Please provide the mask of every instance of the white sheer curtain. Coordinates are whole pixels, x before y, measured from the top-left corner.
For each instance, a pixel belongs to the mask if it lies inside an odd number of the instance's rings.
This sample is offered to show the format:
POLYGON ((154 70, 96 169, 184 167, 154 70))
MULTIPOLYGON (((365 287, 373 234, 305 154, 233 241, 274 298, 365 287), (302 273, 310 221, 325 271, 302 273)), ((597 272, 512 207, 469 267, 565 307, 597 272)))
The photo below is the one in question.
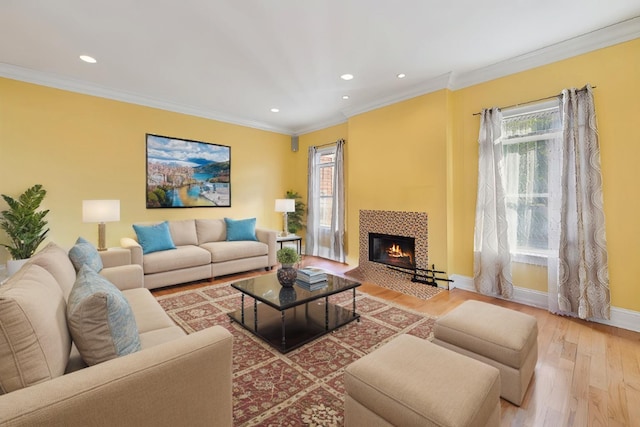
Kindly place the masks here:
POLYGON ((549 298, 557 298, 557 304, 560 312, 577 316, 584 319, 589 318, 610 319, 610 299, 604 213, 603 208, 602 182, 599 145, 592 89, 588 84, 583 90, 567 89, 562 91, 563 105, 563 158, 562 162, 559 254, 557 290, 557 294, 549 293, 549 298))
POLYGON ((319 180, 316 173, 317 169, 317 147, 311 145, 308 150, 308 183, 307 220, 305 250, 305 254, 317 256, 318 252, 317 235, 319 225, 318 216, 319 184, 319 180))
POLYGON ((344 140, 339 140, 330 150, 313 147, 309 147, 308 174, 308 203, 307 228, 305 254, 327 258, 341 262, 345 262, 344 238, 345 230, 345 199, 344 176, 344 140), (329 177, 331 185, 327 185, 329 177), (327 160, 333 157, 333 161, 327 160))
POLYGON ((339 140, 336 145, 334 173, 333 180, 333 199, 331 221, 331 236, 329 258, 341 262, 345 262, 344 238, 345 228, 345 199, 344 176, 344 140, 339 140))
POLYGON ((513 288, 511 277, 511 259, 509 247, 504 186, 502 176, 502 168, 503 152, 501 138, 502 115, 497 107, 490 110, 485 109, 481 113, 481 120, 479 136, 479 169, 474 241, 474 284, 477 291, 484 294, 501 296, 505 298, 512 298, 513 288))

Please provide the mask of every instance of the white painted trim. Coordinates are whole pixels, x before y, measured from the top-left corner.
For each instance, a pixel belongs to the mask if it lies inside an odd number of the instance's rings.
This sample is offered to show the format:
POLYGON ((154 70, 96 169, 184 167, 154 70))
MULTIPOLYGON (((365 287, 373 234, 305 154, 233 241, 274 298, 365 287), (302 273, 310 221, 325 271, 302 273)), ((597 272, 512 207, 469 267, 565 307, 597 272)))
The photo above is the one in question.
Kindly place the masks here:
POLYGON ((37 71, 0 62, 0 77, 7 78, 88 95, 149 107, 203 118, 262 130, 286 134, 292 134, 291 129, 275 127, 264 123, 247 120, 239 117, 232 116, 217 112, 205 110, 191 106, 179 104, 135 93, 112 89, 92 83, 77 80, 59 76, 54 74, 37 71))
POLYGON ((334 116, 314 125, 296 129, 276 127, 265 123, 252 121, 218 112, 204 110, 200 108, 174 103, 138 94, 115 90, 90 83, 67 78, 50 73, 45 73, 0 62, 0 76, 70 91, 185 114, 247 127, 286 134, 299 135, 346 122, 345 118, 446 88, 456 90, 533 68, 627 41, 640 38, 640 16, 638 16, 553 45, 482 68, 457 75, 451 72, 430 79, 410 89, 355 108, 344 110, 334 116))
POLYGON ((294 129, 294 135, 301 135, 309 133, 320 130, 326 129, 330 127, 346 123, 348 118, 341 113, 334 118, 335 119, 330 119, 320 122, 314 124, 303 128, 298 128, 294 129))
POLYGON ((449 72, 426 81, 410 89, 382 98, 370 103, 352 108, 342 110, 343 114, 348 117, 350 117, 369 111, 380 108, 422 95, 444 89, 448 87, 452 73, 449 72))
POLYGON ((632 40, 640 37, 640 16, 599 29, 583 35, 494 64, 478 69, 457 75, 453 71, 428 80, 422 84, 406 91, 356 108, 342 110, 345 116, 349 117, 386 106, 395 103, 446 88, 456 90, 548 64, 606 47, 632 40))
POLYGON ((453 76, 450 88, 456 90, 498 78, 562 60, 603 48, 635 39, 640 37, 640 17, 635 17, 628 20, 593 31, 516 57, 462 74, 453 76))
MULTIPOLYGON (((616 327, 633 331, 640 332, 640 312, 617 307, 611 307, 611 320, 593 319, 587 319, 594 322, 616 327)), ((508 301, 519 303, 544 309, 548 309, 548 296, 546 292, 539 291, 518 287, 514 287, 514 298, 508 301)), ((473 284, 473 278, 466 276, 453 274, 449 277, 454 281, 448 285, 450 290, 456 288, 472 292, 477 292, 473 284)), ((503 300, 504 299, 496 295, 492 296, 503 300)))

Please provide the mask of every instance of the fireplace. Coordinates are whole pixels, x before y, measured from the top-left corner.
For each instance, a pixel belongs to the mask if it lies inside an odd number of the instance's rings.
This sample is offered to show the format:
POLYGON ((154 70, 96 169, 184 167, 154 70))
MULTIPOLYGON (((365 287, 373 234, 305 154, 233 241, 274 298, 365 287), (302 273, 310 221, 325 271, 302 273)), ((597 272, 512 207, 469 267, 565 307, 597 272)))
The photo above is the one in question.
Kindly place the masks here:
POLYGON ((416 269, 415 250, 415 238, 411 237, 378 233, 369 233, 369 261, 391 266, 408 269, 416 269))
POLYGON ((438 283, 452 281, 443 276, 445 272, 436 270, 434 264, 429 265, 428 254, 428 217, 426 212, 360 210, 359 227, 359 263, 358 267, 346 273, 361 281, 367 281, 422 298, 432 296, 433 292, 427 288, 438 287, 438 283), (415 282, 431 285, 422 287, 406 286, 415 282))

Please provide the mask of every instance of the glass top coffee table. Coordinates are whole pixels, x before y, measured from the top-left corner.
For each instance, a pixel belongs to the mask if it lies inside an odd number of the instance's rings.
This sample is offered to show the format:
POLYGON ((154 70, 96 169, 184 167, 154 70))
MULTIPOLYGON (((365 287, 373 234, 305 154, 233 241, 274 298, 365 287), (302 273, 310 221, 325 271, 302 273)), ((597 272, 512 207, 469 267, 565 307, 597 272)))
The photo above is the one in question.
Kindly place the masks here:
POLYGON ((231 286, 242 293, 241 308, 228 314, 231 319, 282 353, 289 352, 352 321, 361 319, 356 310, 356 289, 361 283, 328 274, 327 286, 318 290, 310 291, 296 284, 291 288, 282 287, 274 273, 232 283, 231 286), (334 304, 329 302, 329 296, 350 290, 353 292, 351 309, 334 304), (245 306, 245 295, 254 298, 253 306, 245 306))

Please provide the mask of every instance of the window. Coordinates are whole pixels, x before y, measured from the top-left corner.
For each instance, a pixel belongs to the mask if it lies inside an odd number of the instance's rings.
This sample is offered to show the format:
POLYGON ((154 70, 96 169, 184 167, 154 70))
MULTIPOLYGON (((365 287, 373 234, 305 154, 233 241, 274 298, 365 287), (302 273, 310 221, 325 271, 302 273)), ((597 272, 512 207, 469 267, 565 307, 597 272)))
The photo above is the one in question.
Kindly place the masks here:
POLYGON ((338 140, 335 145, 320 147, 310 147, 309 168, 309 198, 308 219, 305 250, 307 254, 344 262, 344 189, 342 184, 343 180, 343 152, 344 140, 338 140))
POLYGON ((560 173, 560 148, 562 130, 558 100, 520 108, 503 111, 502 131, 504 184, 506 200, 507 219, 509 227, 509 241, 514 261, 539 264, 546 263, 546 258, 552 245, 550 238, 551 220, 559 210, 560 202, 553 185, 559 183, 560 173))
POLYGON ((330 227, 332 219, 332 212, 334 193, 334 181, 335 153, 335 147, 318 151, 317 155, 318 159, 317 164, 317 175, 319 178, 319 204, 318 202, 319 213, 318 218, 320 227, 330 227))

